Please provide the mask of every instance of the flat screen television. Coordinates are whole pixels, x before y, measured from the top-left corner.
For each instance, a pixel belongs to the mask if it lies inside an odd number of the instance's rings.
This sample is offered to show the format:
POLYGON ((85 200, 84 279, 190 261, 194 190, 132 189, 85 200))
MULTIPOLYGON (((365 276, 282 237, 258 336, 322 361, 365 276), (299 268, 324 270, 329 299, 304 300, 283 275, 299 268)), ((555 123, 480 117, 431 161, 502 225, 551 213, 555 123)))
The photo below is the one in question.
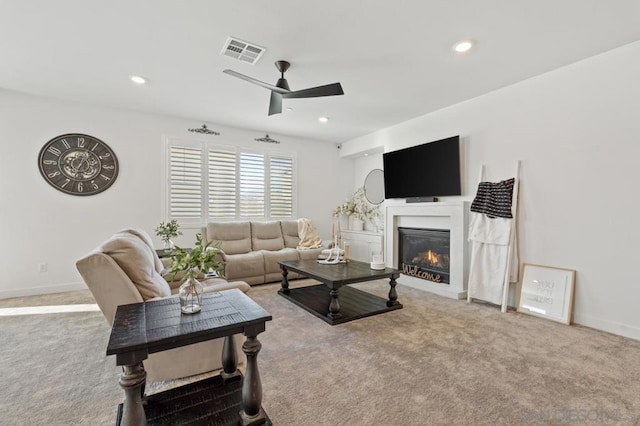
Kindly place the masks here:
POLYGON ((385 198, 390 199, 398 198, 417 199, 426 199, 441 196, 461 195, 460 171, 459 136, 452 137, 383 154, 385 198))

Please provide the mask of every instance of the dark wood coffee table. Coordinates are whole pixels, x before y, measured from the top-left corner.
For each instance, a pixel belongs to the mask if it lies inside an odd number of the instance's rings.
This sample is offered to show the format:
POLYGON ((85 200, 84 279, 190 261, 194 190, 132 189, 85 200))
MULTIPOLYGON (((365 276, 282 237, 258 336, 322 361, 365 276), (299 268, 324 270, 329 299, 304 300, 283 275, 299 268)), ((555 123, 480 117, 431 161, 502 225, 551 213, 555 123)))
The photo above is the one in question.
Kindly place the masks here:
POLYGON ((390 268, 382 270, 373 270, 368 263, 353 261, 332 265, 320 264, 315 260, 304 260, 300 261, 288 261, 279 263, 282 271, 282 283, 278 293, 282 296, 332 325, 338 324, 402 308, 397 299, 396 280, 401 274, 398 270, 390 268), (346 285, 349 284, 376 280, 382 278, 390 278, 390 289, 387 300, 361 290, 346 285), (289 271, 293 271, 301 275, 320 281, 322 284, 290 289, 287 276, 289 271))
MULTIPOLYGON (((138 303, 118 306, 107 350, 107 355, 116 355, 116 364, 124 367, 119 382, 125 393, 125 401, 118 407, 117 425, 142 425, 151 424, 174 425, 185 424, 246 425, 271 425, 271 421, 261 407, 262 389, 257 362, 257 357, 261 345, 256 336, 265 330, 265 323, 272 319, 271 315, 238 289, 203 294, 203 307, 199 313, 188 315, 181 314, 179 298, 170 298, 144 303, 138 303), (217 376, 148 396, 144 395, 146 376, 142 362, 149 354, 221 337, 225 338, 222 356, 223 372, 217 376), (244 332, 246 340, 242 347, 247 359, 244 378, 237 368, 236 350, 233 335, 244 332)), ((186 359, 178 362, 190 362, 186 359)))

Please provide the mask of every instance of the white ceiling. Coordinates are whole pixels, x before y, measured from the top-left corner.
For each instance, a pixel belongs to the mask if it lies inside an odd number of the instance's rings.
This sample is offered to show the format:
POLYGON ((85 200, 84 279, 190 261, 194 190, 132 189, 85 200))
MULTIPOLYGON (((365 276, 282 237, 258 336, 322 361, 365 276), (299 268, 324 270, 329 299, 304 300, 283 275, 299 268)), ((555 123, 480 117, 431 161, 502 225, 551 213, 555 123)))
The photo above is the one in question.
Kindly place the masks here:
POLYGON ((0 88, 82 102, 165 114, 193 119, 195 125, 208 122, 337 142, 352 139, 640 39, 640 0, 394 0, 327 0, 320 2, 296 0, 247 1, 189 0, 0 0, 0 88), (274 85, 279 75, 273 63, 282 58, 293 64, 286 76, 293 90, 341 81, 345 95, 325 98, 284 100, 284 106, 295 110, 267 117, 269 91, 222 73, 226 67, 274 85), (267 51, 255 66, 219 54, 228 35, 266 47, 267 51), (469 38, 477 40, 477 48, 463 56, 452 51, 454 42, 469 38), (150 83, 136 87, 127 77, 132 74, 144 75, 150 83), (332 118, 326 125, 317 121, 318 115, 332 118))

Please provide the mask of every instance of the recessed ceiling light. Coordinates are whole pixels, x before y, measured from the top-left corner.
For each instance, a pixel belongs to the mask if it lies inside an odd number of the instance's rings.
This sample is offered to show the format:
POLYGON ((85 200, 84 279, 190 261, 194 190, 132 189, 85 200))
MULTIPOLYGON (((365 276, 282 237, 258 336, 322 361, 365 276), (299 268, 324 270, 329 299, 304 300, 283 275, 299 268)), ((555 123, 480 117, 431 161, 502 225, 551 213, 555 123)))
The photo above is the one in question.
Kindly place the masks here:
POLYGON ((134 75, 130 76, 130 78, 134 83, 139 84, 144 84, 146 83, 146 79, 140 76, 134 75))
POLYGON ((472 48, 474 44, 474 42, 470 40, 464 40, 459 42, 454 45, 454 50, 459 53, 463 53, 466 52, 472 48))
POLYGON ((327 123, 329 120, 329 118, 324 116, 320 117, 319 116, 318 120, 323 123, 327 123))

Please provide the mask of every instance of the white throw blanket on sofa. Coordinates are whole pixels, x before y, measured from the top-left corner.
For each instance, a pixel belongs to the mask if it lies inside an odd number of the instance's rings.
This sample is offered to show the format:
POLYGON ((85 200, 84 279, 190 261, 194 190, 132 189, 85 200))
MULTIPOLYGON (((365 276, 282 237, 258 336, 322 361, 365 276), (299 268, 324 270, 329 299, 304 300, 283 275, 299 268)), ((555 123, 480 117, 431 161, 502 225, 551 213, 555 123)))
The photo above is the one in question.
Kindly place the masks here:
POLYGON ((300 242, 296 249, 311 249, 318 248, 322 247, 322 241, 318 234, 316 229, 311 220, 304 218, 299 218, 298 221, 298 234, 300 238, 300 242))

